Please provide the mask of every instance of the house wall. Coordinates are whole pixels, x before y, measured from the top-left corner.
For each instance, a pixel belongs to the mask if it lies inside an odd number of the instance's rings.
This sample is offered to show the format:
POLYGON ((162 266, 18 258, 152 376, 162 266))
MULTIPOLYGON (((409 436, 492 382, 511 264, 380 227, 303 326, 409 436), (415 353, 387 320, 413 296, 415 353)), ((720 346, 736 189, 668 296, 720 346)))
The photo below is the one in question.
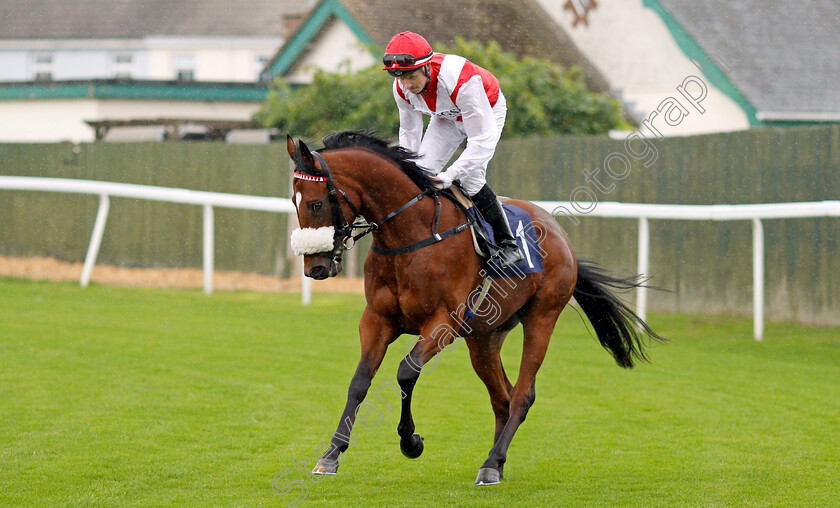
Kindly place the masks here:
POLYGON ((588 13, 588 26, 581 23, 573 27, 575 17, 571 10, 565 8, 566 2, 554 0, 537 0, 551 17, 567 32, 578 47, 607 80, 613 93, 619 97, 636 119, 641 122, 670 97, 683 100, 677 89, 687 77, 694 75, 702 79, 708 86, 708 95, 702 102, 705 113, 689 108, 689 115, 675 127, 667 125, 658 126, 661 133, 666 136, 739 130, 749 128, 749 120, 739 105, 716 88, 697 66, 692 63, 678 47, 671 34, 658 14, 642 5, 642 0, 598 0, 597 7, 588 13))
POLYGON ((231 102, 128 100, 75 99, 62 100, 51 99, 47 100, 12 100, 0 101, 0 139, 4 142, 45 142, 64 141, 81 142, 92 141, 96 138, 93 128, 86 124, 86 120, 154 118, 184 118, 238 120, 249 120, 259 107, 259 103, 231 102))
POLYGON ((73 80, 116 77, 120 72, 139 79, 146 73, 147 54, 137 41, 106 40, 96 41, 3 41, 0 45, 0 82, 34 81, 39 72, 49 73, 52 80, 73 80), (127 56, 131 59, 129 64, 116 64, 117 58, 127 56))
POLYGON ((93 129, 84 123, 84 119, 96 119, 97 101, 92 99, 82 99, 80 100, 42 100, 4 101, 0 102, 0 140, 7 142, 70 141, 89 141, 95 138, 93 129))
POLYGON ((262 69, 283 41, 281 38, 222 38, 200 37, 157 37, 146 40, 149 54, 148 79, 171 79, 176 78, 179 64, 192 60, 195 69, 194 80, 201 81, 253 82, 258 80, 262 69))
POLYGON ((157 117, 174 118, 215 119, 232 120, 250 120, 259 107, 260 103, 232 102, 181 101, 165 100, 154 101, 150 100, 98 100, 96 113, 100 119, 108 119, 159 118, 157 117))
POLYGON ((0 50, 0 81, 25 81, 30 79, 29 68, 29 57, 27 53, 22 51, 4 51, 0 50))
POLYGON ((0 41, 0 82, 35 81, 38 72, 49 72, 54 81, 73 80, 104 79, 116 77, 130 77, 134 79, 167 80, 177 79, 179 70, 192 70, 194 81, 253 82, 257 80, 264 64, 282 43, 281 37, 151 37, 137 40, 68 40, 0 41), (50 63, 44 62, 42 57, 49 57, 50 63))
POLYGON ((346 24, 335 19, 329 23, 324 31, 317 39, 313 48, 304 52, 302 58, 285 77, 288 82, 294 84, 308 84, 312 82, 312 78, 316 69, 321 69, 333 72, 343 71, 348 72, 361 70, 374 65, 377 61, 370 52, 356 36, 346 24), (341 52, 336 50, 342 48, 341 52))

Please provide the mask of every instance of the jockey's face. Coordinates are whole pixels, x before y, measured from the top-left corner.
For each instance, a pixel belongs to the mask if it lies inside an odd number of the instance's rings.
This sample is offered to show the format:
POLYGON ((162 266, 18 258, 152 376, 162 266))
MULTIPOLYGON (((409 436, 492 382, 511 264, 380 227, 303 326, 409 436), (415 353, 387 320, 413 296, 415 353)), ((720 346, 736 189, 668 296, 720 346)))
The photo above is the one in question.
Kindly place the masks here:
POLYGON ((426 68, 429 66, 424 66, 411 73, 401 76, 398 78, 401 84, 410 92, 414 94, 418 94, 422 92, 429 82, 430 80, 426 68))

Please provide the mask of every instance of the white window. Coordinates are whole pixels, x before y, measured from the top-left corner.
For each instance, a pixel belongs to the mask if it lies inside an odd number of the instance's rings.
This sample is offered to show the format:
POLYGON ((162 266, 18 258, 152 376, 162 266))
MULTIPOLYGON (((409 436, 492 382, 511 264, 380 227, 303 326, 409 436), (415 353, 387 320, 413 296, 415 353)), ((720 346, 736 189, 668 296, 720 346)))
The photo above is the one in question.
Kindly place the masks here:
POLYGON ((178 70, 176 78, 179 81, 195 81, 194 71, 190 70, 178 70))
POLYGON ((184 54, 180 55, 176 55, 173 60, 173 68, 176 79, 180 81, 193 81, 195 78, 195 56, 191 54, 184 54))
POLYGON ((270 59, 270 56, 266 55, 258 55, 255 59, 255 69, 254 76, 261 78, 263 70, 270 59))
POLYGON ((111 56, 111 71, 110 73, 112 77, 126 79, 132 77, 132 73, 133 55, 124 53, 116 53, 111 56))
POLYGON ((38 53, 31 56, 31 78, 37 81, 48 81, 52 79, 53 63, 53 54, 38 53))

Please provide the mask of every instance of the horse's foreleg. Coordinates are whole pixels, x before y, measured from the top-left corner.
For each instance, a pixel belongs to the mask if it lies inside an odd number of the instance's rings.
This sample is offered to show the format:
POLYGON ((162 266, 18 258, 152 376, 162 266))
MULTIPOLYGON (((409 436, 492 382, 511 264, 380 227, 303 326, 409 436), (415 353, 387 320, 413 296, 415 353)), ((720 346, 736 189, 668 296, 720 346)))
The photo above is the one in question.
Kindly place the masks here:
POLYGON ((361 357, 348 389, 347 401, 336 431, 332 436, 329 448, 321 457, 313 470, 313 474, 336 474, 340 461, 340 456, 352 444, 357 444, 354 429, 357 411, 366 396, 372 380, 382 362, 388 345, 397 335, 393 328, 379 316, 365 308, 360 324, 361 350, 361 357))
POLYGON ((399 366, 397 376, 397 380, 404 395, 402 400, 401 415, 397 430, 400 437, 400 447, 403 454, 409 458, 417 458, 422 454, 424 447, 422 437, 415 433, 415 426, 411 411, 411 404, 413 389, 422 371, 428 371, 435 367, 428 363, 435 355, 457 338, 457 333, 453 327, 443 320, 435 320, 433 326, 425 326, 409 354, 404 357, 399 366))

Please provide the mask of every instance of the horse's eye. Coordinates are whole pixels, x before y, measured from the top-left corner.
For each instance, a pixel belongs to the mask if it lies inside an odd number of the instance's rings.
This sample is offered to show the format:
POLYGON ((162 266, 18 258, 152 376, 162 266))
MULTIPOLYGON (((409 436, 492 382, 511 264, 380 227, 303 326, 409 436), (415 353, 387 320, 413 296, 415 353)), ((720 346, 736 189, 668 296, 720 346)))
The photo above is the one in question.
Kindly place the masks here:
POLYGON ((322 207, 322 202, 318 201, 317 201, 310 203, 310 208, 313 213, 319 211, 322 207))

